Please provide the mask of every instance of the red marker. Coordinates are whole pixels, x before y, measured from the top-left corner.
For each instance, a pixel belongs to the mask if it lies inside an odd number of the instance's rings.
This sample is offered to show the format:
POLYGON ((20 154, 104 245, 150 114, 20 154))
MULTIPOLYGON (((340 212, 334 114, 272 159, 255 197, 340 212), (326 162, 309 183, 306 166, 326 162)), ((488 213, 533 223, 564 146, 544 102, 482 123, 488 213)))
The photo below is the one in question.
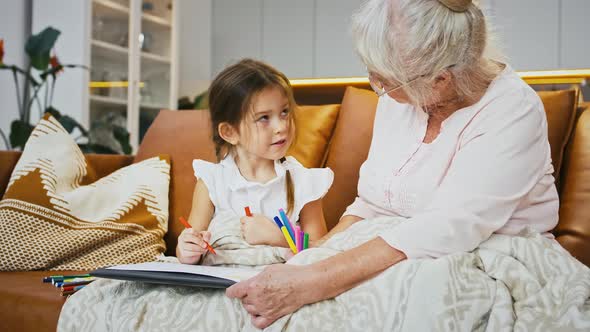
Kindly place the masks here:
POLYGON ((245 212, 246 216, 251 217, 252 217, 252 213, 251 212, 249 206, 247 206, 243 209, 245 209, 245 212))
MULTIPOLYGON (((181 216, 180 215, 179 219, 181 223, 186 227, 184 228, 192 228, 192 226, 181 216)), ((216 253, 209 243, 207 241, 203 240, 205 242, 208 251, 214 254, 216 254, 216 253)))

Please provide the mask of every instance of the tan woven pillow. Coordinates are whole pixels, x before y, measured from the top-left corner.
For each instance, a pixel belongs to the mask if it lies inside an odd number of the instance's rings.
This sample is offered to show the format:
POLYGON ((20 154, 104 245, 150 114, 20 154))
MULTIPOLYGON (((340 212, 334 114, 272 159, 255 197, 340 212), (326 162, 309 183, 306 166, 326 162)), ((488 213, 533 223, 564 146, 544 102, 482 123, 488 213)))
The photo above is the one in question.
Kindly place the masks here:
POLYGON ((168 212, 169 162, 165 157, 155 157, 123 168, 85 187, 80 184, 87 172, 87 163, 82 152, 62 126, 51 115, 46 115, 35 128, 11 176, 6 192, 0 204, 0 270, 7 271, 30 270, 88 270, 108 265, 134 263, 153 260, 165 250, 164 235, 167 229, 168 212))

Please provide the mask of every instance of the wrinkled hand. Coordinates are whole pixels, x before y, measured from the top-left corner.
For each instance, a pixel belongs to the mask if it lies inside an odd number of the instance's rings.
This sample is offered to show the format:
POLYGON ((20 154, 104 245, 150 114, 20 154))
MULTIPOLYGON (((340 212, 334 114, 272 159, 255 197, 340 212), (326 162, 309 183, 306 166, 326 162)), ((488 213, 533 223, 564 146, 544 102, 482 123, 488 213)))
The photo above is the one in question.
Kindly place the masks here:
POLYGON ((257 245, 266 244, 275 246, 280 245, 283 235, 274 222, 263 215, 255 214, 251 217, 245 216, 240 218, 242 235, 248 244, 257 245))
POLYGON ((305 266, 301 266, 282 264, 277 264, 268 267, 259 274, 252 278, 233 285, 226 290, 226 295, 231 298, 235 298, 240 299, 245 309, 251 316, 252 324, 256 327, 262 329, 267 327, 279 318, 283 316, 294 312, 307 303, 311 303, 306 291, 310 287, 305 287, 304 280, 307 274, 305 266))
POLYGON ((196 264, 204 253, 207 252, 207 246, 204 241, 210 242, 211 234, 209 231, 197 231, 192 228, 185 228, 179 236, 177 250, 177 255, 180 262, 186 264, 196 264))

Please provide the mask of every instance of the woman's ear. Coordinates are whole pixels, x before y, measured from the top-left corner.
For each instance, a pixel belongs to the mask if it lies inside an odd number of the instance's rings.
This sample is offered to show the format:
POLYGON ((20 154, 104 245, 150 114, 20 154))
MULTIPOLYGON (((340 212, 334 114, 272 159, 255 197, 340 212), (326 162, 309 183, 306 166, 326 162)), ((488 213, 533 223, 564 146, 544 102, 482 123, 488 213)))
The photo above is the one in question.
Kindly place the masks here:
POLYGON ((444 70, 434 78, 434 85, 435 89, 442 89, 446 88, 450 84, 452 80, 452 76, 449 70, 444 70))
POLYGON ((234 145, 238 144, 239 140, 239 135, 237 131, 233 126, 226 122, 223 122, 218 125, 218 130, 220 137, 230 144, 234 145))

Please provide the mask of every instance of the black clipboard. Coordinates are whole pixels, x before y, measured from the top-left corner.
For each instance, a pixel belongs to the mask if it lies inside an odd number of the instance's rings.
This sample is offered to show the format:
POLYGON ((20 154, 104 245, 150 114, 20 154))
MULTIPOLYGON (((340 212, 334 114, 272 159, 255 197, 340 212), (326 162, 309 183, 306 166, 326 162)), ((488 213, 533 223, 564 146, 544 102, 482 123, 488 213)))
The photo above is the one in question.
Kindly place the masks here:
POLYGON ((130 264, 101 268, 90 272, 91 276, 95 277, 160 284, 169 285, 176 285, 211 288, 226 288, 241 280, 249 278, 259 273, 259 270, 251 269, 212 266, 190 265, 176 263, 162 262, 144 262, 146 263, 130 264))
POLYGON ((90 272, 90 276, 97 277, 121 280, 142 282, 158 284, 186 286, 224 289, 236 283, 235 281, 223 278, 211 276, 194 274, 190 273, 153 271, 129 270, 105 269, 98 269, 90 272))

